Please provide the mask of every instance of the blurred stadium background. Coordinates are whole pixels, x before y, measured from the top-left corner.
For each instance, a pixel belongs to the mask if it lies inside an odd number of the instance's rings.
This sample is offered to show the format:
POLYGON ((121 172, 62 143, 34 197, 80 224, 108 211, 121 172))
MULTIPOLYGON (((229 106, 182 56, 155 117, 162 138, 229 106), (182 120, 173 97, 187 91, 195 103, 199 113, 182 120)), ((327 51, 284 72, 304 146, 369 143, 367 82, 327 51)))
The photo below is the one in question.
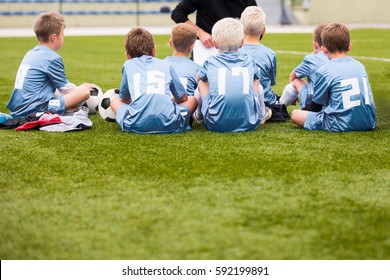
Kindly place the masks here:
MULTIPOLYGON (((144 26, 171 26, 173 22, 170 18, 170 12, 177 4, 179 0, 0 0, 0 28, 31 28, 33 21, 40 12, 50 10, 56 10, 65 15, 68 27, 96 27, 103 26, 107 27, 139 25, 144 26)), ((289 25, 294 24, 311 25, 323 22, 339 21, 348 24, 360 24, 377 26, 390 24, 390 0, 384 0, 269 0, 257 0, 258 4, 264 9, 267 15, 267 24, 274 25, 289 25)), ((194 19, 195 15, 190 18, 194 19)))

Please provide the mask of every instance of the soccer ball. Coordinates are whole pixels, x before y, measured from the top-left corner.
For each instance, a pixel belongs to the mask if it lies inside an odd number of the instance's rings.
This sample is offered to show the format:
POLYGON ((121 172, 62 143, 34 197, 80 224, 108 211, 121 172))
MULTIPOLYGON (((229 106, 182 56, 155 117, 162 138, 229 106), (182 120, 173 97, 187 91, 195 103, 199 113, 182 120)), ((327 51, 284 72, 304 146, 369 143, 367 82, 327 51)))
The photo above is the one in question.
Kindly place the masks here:
POLYGON ((100 99, 99 95, 102 96, 103 94, 102 90, 100 87, 96 86, 90 91, 90 96, 85 102, 84 106, 88 107, 89 111, 89 114, 95 114, 98 110, 100 99))
POLYGON ((112 97, 119 94, 119 89, 109 89, 101 96, 99 106, 99 113, 102 118, 107 121, 111 122, 115 122, 116 116, 116 115, 112 110, 110 106, 112 97))

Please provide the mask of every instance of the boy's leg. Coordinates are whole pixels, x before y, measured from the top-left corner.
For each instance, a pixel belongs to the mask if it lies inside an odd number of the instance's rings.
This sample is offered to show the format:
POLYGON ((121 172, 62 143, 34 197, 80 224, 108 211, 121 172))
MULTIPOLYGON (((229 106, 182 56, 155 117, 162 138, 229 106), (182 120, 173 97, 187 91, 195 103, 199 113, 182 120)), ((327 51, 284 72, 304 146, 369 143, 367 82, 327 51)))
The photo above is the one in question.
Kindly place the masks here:
POLYGON ((116 115, 120 106, 124 105, 128 103, 123 102, 121 98, 118 96, 113 96, 111 100, 110 106, 112 110, 116 115))
POLYGON ((48 106, 48 111, 52 113, 56 113, 62 115, 64 114, 66 110, 80 106, 80 104, 86 100, 90 97, 90 91, 94 85, 87 83, 74 88, 73 90, 65 94, 63 94, 58 91, 56 91, 53 98, 49 101, 48 106))
POLYGON ((90 92, 93 88, 93 84, 86 83, 79 86, 72 91, 68 93, 62 95, 63 98, 65 103, 65 109, 73 108, 79 106, 79 104, 83 102, 89 98, 90 96, 90 92))
POLYGON ((254 82, 254 88, 255 92, 257 92, 260 105, 261 115, 261 125, 264 125, 266 121, 267 121, 272 118, 272 110, 269 108, 265 106, 264 99, 264 90, 262 86, 257 79, 254 82))
POLYGON ((188 97, 187 101, 179 103, 178 105, 180 108, 181 115, 186 119, 187 125, 191 126, 192 124, 193 119, 191 118, 193 117, 198 105, 198 103, 195 97, 193 96, 188 96, 188 97))
POLYGON ((279 100, 280 105, 281 104, 285 104, 287 106, 288 106, 294 103, 296 100, 298 96, 298 92, 294 87, 292 83, 290 83, 286 85, 283 91, 282 95, 279 100))
POLYGON ((312 93, 310 91, 309 86, 307 83, 306 85, 302 87, 300 91, 299 90, 298 98, 300 105, 300 109, 307 106, 311 100, 312 96, 311 95, 312 93))
POLYGON ((304 79, 295 79, 292 83, 292 84, 296 91, 300 92, 301 90, 307 83, 304 79))
POLYGON ((304 126, 307 116, 308 115, 310 111, 302 110, 293 110, 291 116, 291 120, 293 123, 302 127, 304 126))
POLYGON ((197 109, 198 105, 197 99, 193 96, 188 96, 188 97, 187 101, 183 102, 182 102, 178 105, 181 105, 186 106, 189 110, 190 111, 190 115, 192 115, 195 111, 197 109))
POLYGON ((298 98, 299 93, 303 87, 307 84, 305 80, 298 78, 294 80, 284 88, 283 93, 280 99, 279 98, 279 103, 284 104, 287 106, 294 104, 295 106, 295 103, 298 98))
POLYGON ((206 96, 209 92, 209 83, 207 82, 199 81, 198 85, 198 89, 195 92, 194 96, 197 102, 197 107, 193 115, 194 119, 200 124, 204 123, 203 122, 203 116, 201 111, 202 105, 202 101, 205 95, 206 96))

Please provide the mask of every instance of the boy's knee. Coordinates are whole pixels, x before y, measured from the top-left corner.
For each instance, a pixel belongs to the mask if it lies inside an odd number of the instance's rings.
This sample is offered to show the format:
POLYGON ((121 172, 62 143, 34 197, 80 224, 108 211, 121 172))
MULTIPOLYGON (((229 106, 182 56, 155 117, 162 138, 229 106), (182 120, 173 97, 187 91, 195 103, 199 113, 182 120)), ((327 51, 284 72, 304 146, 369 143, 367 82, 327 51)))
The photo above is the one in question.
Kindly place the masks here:
POLYGON ((305 123, 306 119, 306 118, 308 111, 299 110, 295 109, 297 110, 293 110, 291 114, 291 121, 295 124, 303 127, 305 123))
POLYGON ((295 123, 297 116, 297 110, 293 110, 291 113, 291 120, 294 124, 295 123))
POLYGON ((81 92, 81 98, 85 100, 87 100, 90 96, 91 92, 89 88, 85 89, 84 88, 81 92))
POLYGON ((113 96, 111 99, 110 106, 113 112, 116 114, 118 110, 121 105, 126 104, 117 96, 113 96))

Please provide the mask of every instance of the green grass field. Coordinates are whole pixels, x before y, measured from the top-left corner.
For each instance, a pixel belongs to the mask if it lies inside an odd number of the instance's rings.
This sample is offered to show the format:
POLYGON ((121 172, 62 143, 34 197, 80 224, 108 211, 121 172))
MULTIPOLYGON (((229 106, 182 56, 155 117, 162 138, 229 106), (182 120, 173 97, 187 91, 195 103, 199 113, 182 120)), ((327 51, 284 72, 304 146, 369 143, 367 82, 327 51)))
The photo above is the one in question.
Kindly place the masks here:
MULTIPOLYGON (((97 115, 90 116, 94 125, 91 130, 71 133, 20 132, 7 130, 0 130, 0 259, 288 259, 390 259, 390 64, 390 30, 362 29, 351 31, 353 46, 351 55, 357 57, 366 67, 377 107, 377 129, 369 132, 334 133, 305 131, 290 123, 270 123, 253 132, 220 134, 210 132, 197 125, 189 132, 173 135, 139 135, 122 132, 117 124, 105 122, 97 115), (374 58, 388 58, 382 61, 374 58)), ((65 43, 61 52, 69 80, 77 84, 87 81, 95 82, 104 90, 119 86, 124 55, 123 36, 102 36, 98 37, 65 37, 65 43)), ((291 71, 311 49, 311 34, 267 34, 263 42, 278 52, 278 82, 274 89, 280 94, 291 71), (285 51, 300 52, 291 55, 285 51)), ((35 38, 0 38, 0 111, 7 112, 5 107, 12 90, 17 69, 26 51, 35 46, 35 38)), ((169 55, 168 36, 155 36, 158 57, 169 55)))

